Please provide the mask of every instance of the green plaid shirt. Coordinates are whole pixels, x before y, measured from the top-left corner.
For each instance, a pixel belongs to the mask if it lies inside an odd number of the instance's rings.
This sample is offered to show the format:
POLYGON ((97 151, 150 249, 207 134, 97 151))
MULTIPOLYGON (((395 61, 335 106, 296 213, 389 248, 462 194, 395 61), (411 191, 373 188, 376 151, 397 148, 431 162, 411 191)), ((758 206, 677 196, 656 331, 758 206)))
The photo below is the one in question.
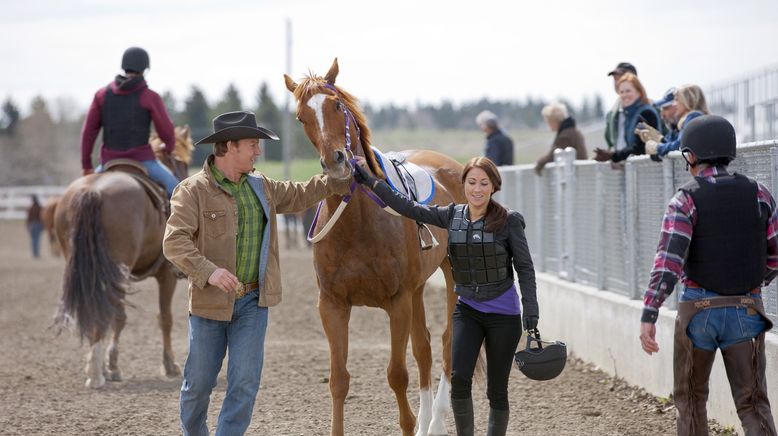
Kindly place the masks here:
POLYGON ((225 190, 236 199, 238 210, 238 222, 236 240, 237 255, 236 260, 236 275, 241 282, 250 283, 258 281, 260 249, 265 222, 265 218, 259 200, 247 180, 247 175, 243 174, 237 184, 228 179, 215 165, 211 164, 210 168, 215 179, 225 190))

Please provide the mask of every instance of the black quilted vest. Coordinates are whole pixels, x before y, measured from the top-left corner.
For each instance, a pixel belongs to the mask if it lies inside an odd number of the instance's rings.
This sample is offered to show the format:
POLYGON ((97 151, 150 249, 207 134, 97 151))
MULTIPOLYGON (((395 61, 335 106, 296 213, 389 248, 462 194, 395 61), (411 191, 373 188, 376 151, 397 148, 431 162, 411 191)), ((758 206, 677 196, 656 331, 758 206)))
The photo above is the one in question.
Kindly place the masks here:
POLYGON ((761 285, 765 276, 766 260, 766 230, 768 217, 764 216, 757 200, 758 184, 744 176, 737 174, 716 176, 716 183, 711 183, 700 177, 689 182, 680 188, 691 196, 697 210, 697 220, 694 226, 687 260, 684 269, 686 276, 706 289, 724 295, 742 295, 761 285))
POLYGON ((151 115, 149 111, 141 106, 140 101, 141 92, 133 92, 129 94, 114 94, 109 86, 106 92, 101 112, 104 148, 115 150, 127 150, 131 148, 148 144, 150 132, 151 115))
MULTIPOLYGON (((510 270, 511 266, 508 254, 504 246, 496 242, 494 233, 484 231, 484 221, 480 220, 473 223, 465 217, 465 205, 457 205, 454 212, 454 216, 450 223, 448 231, 448 254, 452 267, 454 280, 458 285, 462 285, 477 294, 481 286, 496 284, 511 278, 510 270)), ((476 296, 462 295, 471 298, 476 296)), ((499 292, 496 296, 503 292, 499 292)))

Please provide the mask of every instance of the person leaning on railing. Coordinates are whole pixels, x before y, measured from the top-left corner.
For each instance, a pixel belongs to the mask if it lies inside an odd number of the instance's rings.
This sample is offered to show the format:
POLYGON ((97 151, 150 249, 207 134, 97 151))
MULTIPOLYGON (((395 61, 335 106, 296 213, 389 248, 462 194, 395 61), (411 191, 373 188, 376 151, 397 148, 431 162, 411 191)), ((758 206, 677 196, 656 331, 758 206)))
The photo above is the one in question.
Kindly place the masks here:
POLYGON ((573 147, 576 151, 576 159, 581 160, 587 159, 587 153, 584 136, 576 126, 575 119, 568 115, 567 107, 561 103, 552 103, 543 107, 541 114, 552 132, 556 132, 556 135, 548 153, 537 160, 535 167, 536 174, 540 175, 545 165, 554 161, 554 152, 557 148, 563 150, 568 147, 573 147))
POLYGON ((596 147, 594 159, 598 161, 606 161, 619 162, 624 160, 631 155, 640 155, 645 153, 645 143, 635 132, 636 125, 641 121, 658 130, 659 125, 659 117, 655 109, 650 103, 646 95, 646 91, 636 75, 626 72, 619 80, 617 85, 621 106, 618 118, 617 141, 613 148, 608 150, 596 147))
POLYGON ((691 121, 696 118, 703 115, 709 114, 709 111, 704 94, 700 87, 696 85, 686 85, 677 89, 674 93, 671 105, 675 107, 675 112, 672 122, 677 125, 679 132, 676 136, 661 135, 660 132, 644 123, 638 123, 636 132, 646 144, 646 154, 663 157, 671 151, 679 150, 685 126, 691 121))

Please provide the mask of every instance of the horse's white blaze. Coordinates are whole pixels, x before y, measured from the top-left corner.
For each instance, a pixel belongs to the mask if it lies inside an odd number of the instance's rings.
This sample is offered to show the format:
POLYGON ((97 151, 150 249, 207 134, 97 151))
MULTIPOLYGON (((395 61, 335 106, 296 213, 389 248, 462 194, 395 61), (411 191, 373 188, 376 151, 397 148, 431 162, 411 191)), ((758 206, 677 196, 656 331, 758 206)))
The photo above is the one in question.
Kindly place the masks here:
POLYGON ((427 432, 432 417, 433 393, 430 389, 422 389, 420 392, 420 404, 417 422, 418 428, 415 436, 427 436, 429 432, 427 432))
POLYGON ((327 97, 325 94, 317 94, 308 99, 307 105, 313 109, 315 113, 320 129, 324 133, 325 126, 324 123, 323 104, 327 97))
POLYGON ((432 419, 429 428, 428 435, 444 435, 448 434, 446 428, 446 419, 450 406, 450 383, 446 378, 445 374, 441 374, 439 386, 437 391, 432 409, 432 419))
POLYGON ((87 377, 86 386, 90 388, 101 388, 105 383, 105 379, 103 373, 103 363, 102 342, 98 341, 93 345, 87 358, 87 365, 86 369, 87 377))

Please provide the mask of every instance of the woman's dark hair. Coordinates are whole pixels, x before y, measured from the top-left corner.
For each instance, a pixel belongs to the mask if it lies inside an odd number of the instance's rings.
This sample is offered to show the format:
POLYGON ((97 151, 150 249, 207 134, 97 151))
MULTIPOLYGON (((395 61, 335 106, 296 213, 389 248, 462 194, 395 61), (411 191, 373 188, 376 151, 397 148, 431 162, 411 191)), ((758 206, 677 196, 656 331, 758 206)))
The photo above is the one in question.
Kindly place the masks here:
MULTIPOLYGON (((488 157, 475 157, 466 163, 462 173, 462 182, 464 185, 468 172, 474 168, 478 168, 484 171, 491 182, 494 189, 491 195, 501 190, 501 176, 495 164, 488 157)), ((490 197, 490 199, 484 219, 485 223, 484 231, 494 233, 502 229, 507 224, 507 209, 490 197)))

